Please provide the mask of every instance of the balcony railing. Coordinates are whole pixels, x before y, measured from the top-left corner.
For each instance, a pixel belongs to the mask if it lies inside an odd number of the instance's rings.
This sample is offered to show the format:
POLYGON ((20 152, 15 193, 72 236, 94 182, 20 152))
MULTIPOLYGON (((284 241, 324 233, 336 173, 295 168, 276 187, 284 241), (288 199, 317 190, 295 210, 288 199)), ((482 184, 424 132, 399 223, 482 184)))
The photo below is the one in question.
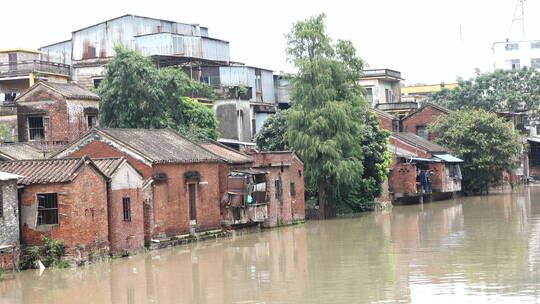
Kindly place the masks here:
POLYGON ((37 60, 31 60, 27 61, 21 61, 9 63, 0 63, 0 77, 7 77, 24 76, 30 73, 36 73, 40 72, 45 73, 51 73, 55 74, 66 75, 66 76, 70 74, 70 66, 66 64, 45 61, 37 60))
POLYGON ((418 108, 418 103, 416 102, 394 102, 392 103, 379 103, 375 105, 375 108, 385 111, 392 111, 409 110, 413 110, 418 108))
POLYGON ((363 71, 364 77, 381 77, 381 76, 397 78, 401 79, 401 73, 398 71, 393 70, 389 69, 374 69, 370 70, 365 70, 363 71))

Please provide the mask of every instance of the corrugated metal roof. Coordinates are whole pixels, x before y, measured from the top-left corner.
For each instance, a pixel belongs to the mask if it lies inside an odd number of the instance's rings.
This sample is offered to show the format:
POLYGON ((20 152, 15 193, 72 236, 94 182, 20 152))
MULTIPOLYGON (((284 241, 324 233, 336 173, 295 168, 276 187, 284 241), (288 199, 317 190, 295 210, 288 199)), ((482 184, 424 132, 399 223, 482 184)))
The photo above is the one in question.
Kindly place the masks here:
POLYGON ((407 144, 411 145, 417 148, 425 151, 431 153, 443 153, 447 152, 447 149, 431 141, 427 140, 412 133, 406 132, 394 132, 391 136, 398 140, 402 141, 407 144))
POLYGON ((450 154, 433 154, 434 157, 441 159, 446 162, 464 162, 463 160, 456 157, 450 154))
POLYGON ((200 145, 215 154, 219 156, 224 160, 230 163, 236 164, 249 163, 254 161, 252 158, 245 154, 232 149, 216 142, 212 141, 208 142, 202 143, 200 145))
POLYGON ((100 171, 104 173, 107 177, 111 177, 116 170, 125 160, 125 158, 121 157, 117 157, 119 158, 106 158, 92 159, 92 161, 100 171))
POLYGON ((13 160, 34 159, 45 159, 44 153, 40 151, 34 147, 26 143, 4 143, 0 145, 0 157, 4 158, 7 160, 13 160))
POLYGON ((9 180, 11 180, 21 178, 24 176, 3 172, 0 172, 0 180, 4 181, 9 180))
POLYGON ((94 128, 93 130, 97 132, 102 132, 130 147, 134 149, 156 163, 178 163, 201 162, 216 162, 221 160, 218 156, 179 134, 171 129, 127 129, 105 128, 94 128))
POLYGON ((83 158, 56 159, 38 160, 25 160, 0 162, 0 171, 23 176, 22 178, 19 178, 18 183, 22 185, 52 183, 62 183, 72 181, 76 176, 79 170, 86 160, 84 156, 83 158))

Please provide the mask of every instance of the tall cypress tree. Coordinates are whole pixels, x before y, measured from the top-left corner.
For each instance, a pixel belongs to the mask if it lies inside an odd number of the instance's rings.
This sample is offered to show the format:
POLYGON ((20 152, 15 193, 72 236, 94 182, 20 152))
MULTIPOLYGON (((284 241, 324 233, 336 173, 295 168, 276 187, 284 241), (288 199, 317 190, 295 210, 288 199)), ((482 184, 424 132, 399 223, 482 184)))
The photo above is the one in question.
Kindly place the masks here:
MULTIPOLYGON (((370 114, 363 96, 365 91, 356 83, 362 74, 364 62, 356 56, 356 51, 351 42, 339 40, 335 44, 326 33, 324 24, 325 14, 320 15, 295 23, 291 31, 287 36, 288 42, 287 52, 289 61, 299 70, 292 80, 292 95, 293 105, 289 111, 287 138, 290 145, 300 156, 305 164, 305 176, 308 187, 317 189, 320 212, 326 217, 336 216, 336 201, 340 196, 340 189, 358 186, 363 177, 365 151, 361 141, 370 128, 360 116, 370 114)), ((382 136, 382 143, 386 143, 386 136, 382 136)))

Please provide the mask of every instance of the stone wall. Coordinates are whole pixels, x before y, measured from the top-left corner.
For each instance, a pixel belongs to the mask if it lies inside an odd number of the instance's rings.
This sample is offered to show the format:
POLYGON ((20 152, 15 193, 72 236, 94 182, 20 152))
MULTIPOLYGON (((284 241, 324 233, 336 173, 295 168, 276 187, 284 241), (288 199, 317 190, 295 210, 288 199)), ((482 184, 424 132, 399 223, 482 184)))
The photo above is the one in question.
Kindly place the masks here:
POLYGON ((17 180, 8 180, 6 181, 0 181, 0 186, 2 190, 2 216, 0 216, 0 247, 8 245, 12 245, 16 247, 13 249, 0 250, 0 268, 11 268, 13 265, 13 258, 14 256, 17 264, 18 256, 17 252, 20 244, 19 235, 19 210, 18 205, 17 184, 17 180), (13 255, 12 250, 15 250, 15 256, 13 255))

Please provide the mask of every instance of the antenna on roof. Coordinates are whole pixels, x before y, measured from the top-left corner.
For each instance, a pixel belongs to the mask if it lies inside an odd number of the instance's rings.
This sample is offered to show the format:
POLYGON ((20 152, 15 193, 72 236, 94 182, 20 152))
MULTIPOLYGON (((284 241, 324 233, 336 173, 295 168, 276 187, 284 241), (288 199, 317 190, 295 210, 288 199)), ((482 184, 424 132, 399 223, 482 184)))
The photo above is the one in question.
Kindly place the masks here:
POLYGON ((527 0, 517 0, 512 21, 510 28, 509 37, 511 36, 512 32, 512 26, 513 26, 515 22, 521 22, 522 30, 522 38, 525 38, 526 34, 525 29, 525 1, 527 0))

